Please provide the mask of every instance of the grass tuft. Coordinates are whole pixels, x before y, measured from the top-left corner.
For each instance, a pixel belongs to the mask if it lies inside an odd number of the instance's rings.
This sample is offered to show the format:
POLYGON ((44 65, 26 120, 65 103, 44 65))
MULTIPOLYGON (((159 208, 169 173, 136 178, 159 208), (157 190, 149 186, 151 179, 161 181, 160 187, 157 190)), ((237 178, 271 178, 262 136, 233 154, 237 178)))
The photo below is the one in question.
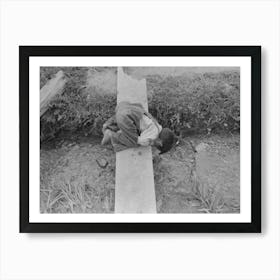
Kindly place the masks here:
POLYGON ((41 196, 46 198, 48 198, 41 202, 41 212, 44 213, 109 213, 113 211, 114 207, 114 190, 108 190, 100 192, 86 184, 81 184, 69 183, 65 183, 52 187, 50 185, 49 189, 41 189, 41 196))

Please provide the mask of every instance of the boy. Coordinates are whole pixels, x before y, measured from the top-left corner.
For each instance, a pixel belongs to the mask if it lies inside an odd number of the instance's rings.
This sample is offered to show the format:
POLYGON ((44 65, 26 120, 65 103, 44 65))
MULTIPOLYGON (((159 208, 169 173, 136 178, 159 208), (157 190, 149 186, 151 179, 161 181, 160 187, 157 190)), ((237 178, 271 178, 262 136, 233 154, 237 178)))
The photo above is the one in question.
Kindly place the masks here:
POLYGON ((115 152, 121 151, 132 147, 153 145, 160 150, 160 154, 167 152, 171 149, 175 141, 175 135, 170 129, 164 128, 144 109, 142 105, 138 103, 120 102, 116 108, 116 114, 104 123, 102 131, 104 135, 101 144, 104 145, 110 142, 113 146, 115 152))

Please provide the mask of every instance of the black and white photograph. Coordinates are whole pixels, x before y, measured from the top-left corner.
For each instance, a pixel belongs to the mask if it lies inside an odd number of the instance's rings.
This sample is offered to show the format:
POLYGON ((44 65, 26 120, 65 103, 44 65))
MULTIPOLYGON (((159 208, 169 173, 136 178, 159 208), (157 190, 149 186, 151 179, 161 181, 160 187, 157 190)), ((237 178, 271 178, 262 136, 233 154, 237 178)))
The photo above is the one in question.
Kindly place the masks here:
MULTIPOLYGON (((145 223, 155 227, 161 224, 175 223, 183 225, 193 223, 212 224, 212 230, 217 230, 223 224, 252 223, 252 207, 253 188, 250 175, 251 171, 251 152, 251 103, 258 96, 251 95, 251 76, 260 74, 252 65, 251 58, 241 51, 258 52, 258 47, 240 49, 233 55, 207 56, 195 56, 196 48, 192 48, 194 55, 188 55, 189 47, 181 48, 183 55, 178 56, 171 46, 164 56, 152 54, 163 49, 154 47, 151 55, 144 47, 130 48, 135 56, 127 53, 128 48, 118 47, 124 55, 114 55, 114 47, 108 48, 108 55, 95 55, 93 46, 92 56, 67 56, 67 48, 60 49, 57 56, 30 56, 29 61, 29 121, 31 136, 29 140, 31 169, 28 210, 30 222, 43 223, 100 223, 104 226, 136 223, 138 229, 145 223), (65 56, 59 55, 65 49, 65 56)), ((201 48, 207 55, 207 48, 201 48)), ((220 49, 212 47, 215 53, 220 49)), ((228 53, 236 51, 233 47, 228 53)), ((22 47, 23 54, 27 48, 22 47)))
POLYGON ((236 67, 40 67, 40 213, 47 213, 240 213, 240 69, 236 67))

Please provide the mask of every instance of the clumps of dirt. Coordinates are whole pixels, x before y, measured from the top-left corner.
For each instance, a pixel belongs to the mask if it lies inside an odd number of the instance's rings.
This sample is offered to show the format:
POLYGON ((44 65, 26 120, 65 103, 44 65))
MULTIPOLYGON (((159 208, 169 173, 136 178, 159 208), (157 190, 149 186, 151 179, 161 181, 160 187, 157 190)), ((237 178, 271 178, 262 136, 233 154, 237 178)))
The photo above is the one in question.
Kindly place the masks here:
POLYGON ((209 144, 203 143, 200 144, 196 157, 196 175, 198 179, 194 188, 196 197, 202 203, 204 212, 224 213, 240 212, 240 165, 239 148, 233 148, 232 143, 222 143, 209 141, 209 144))
MULTIPOLYGON (((155 147, 153 151, 153 162, 157 209, 157 213, 240 213, 240 188, 239 135, 233 135, 229 137, 213 136, 205 137, 187 138, 182 141, 169 152, 158 156, 155 147), (193 151, 196 146, 197 152, 193 151)), ((115 179, 115 154, 109 146, 101 146, 99 141, 94 141, 89 138, 81 138, 70 141, 60 140, 53 145, 41 147, 40 194, 40 213, 114 213, 115 179)))
POLYGON ((115 156, 112 150, 103 147, 99 145, 93 145, 89 143, 64 143, 61 147, 50 150, 41 149, 41 181, 40 188, 41 194, 40 207, 41 213, 112 213, 114 210, 114 190, 115 156), (97 161, 101 158, 106 161, 106 166, 100 167, 97 161))
POLYGON ((177 146, 167 153, 162 155, 160 160, 154 165, 155 187, 156 191, 157 207, 157 213, 188 213, 197 212, 195 203, 193 203, 192 188, 191 180, 194 156, 194 152, 189 142, 183 142, 178 146, 177 146))
POLYGON ((157 213, 236 213, 240 212, 240 173, 239 150, 239 135, 234 135, 231 137, 212 136, 207 138, 193 138, 187 141, 182 142, 169 153, 162 155, 161 160, 154 164, 155 183, 157 202, 157 213), (195 145, 197 151, 192 150, 195 145))

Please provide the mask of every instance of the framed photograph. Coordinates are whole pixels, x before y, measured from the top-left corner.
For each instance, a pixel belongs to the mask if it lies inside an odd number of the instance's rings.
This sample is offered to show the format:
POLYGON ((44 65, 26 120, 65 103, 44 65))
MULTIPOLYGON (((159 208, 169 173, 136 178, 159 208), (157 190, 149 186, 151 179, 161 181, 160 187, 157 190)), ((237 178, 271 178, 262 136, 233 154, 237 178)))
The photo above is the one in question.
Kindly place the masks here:
POLYGON ((20 148, 20 232, 102 232, 106 233, 129 232, 143 233, 192 232, 261 232, 261 46, 19 46, 20 148))

